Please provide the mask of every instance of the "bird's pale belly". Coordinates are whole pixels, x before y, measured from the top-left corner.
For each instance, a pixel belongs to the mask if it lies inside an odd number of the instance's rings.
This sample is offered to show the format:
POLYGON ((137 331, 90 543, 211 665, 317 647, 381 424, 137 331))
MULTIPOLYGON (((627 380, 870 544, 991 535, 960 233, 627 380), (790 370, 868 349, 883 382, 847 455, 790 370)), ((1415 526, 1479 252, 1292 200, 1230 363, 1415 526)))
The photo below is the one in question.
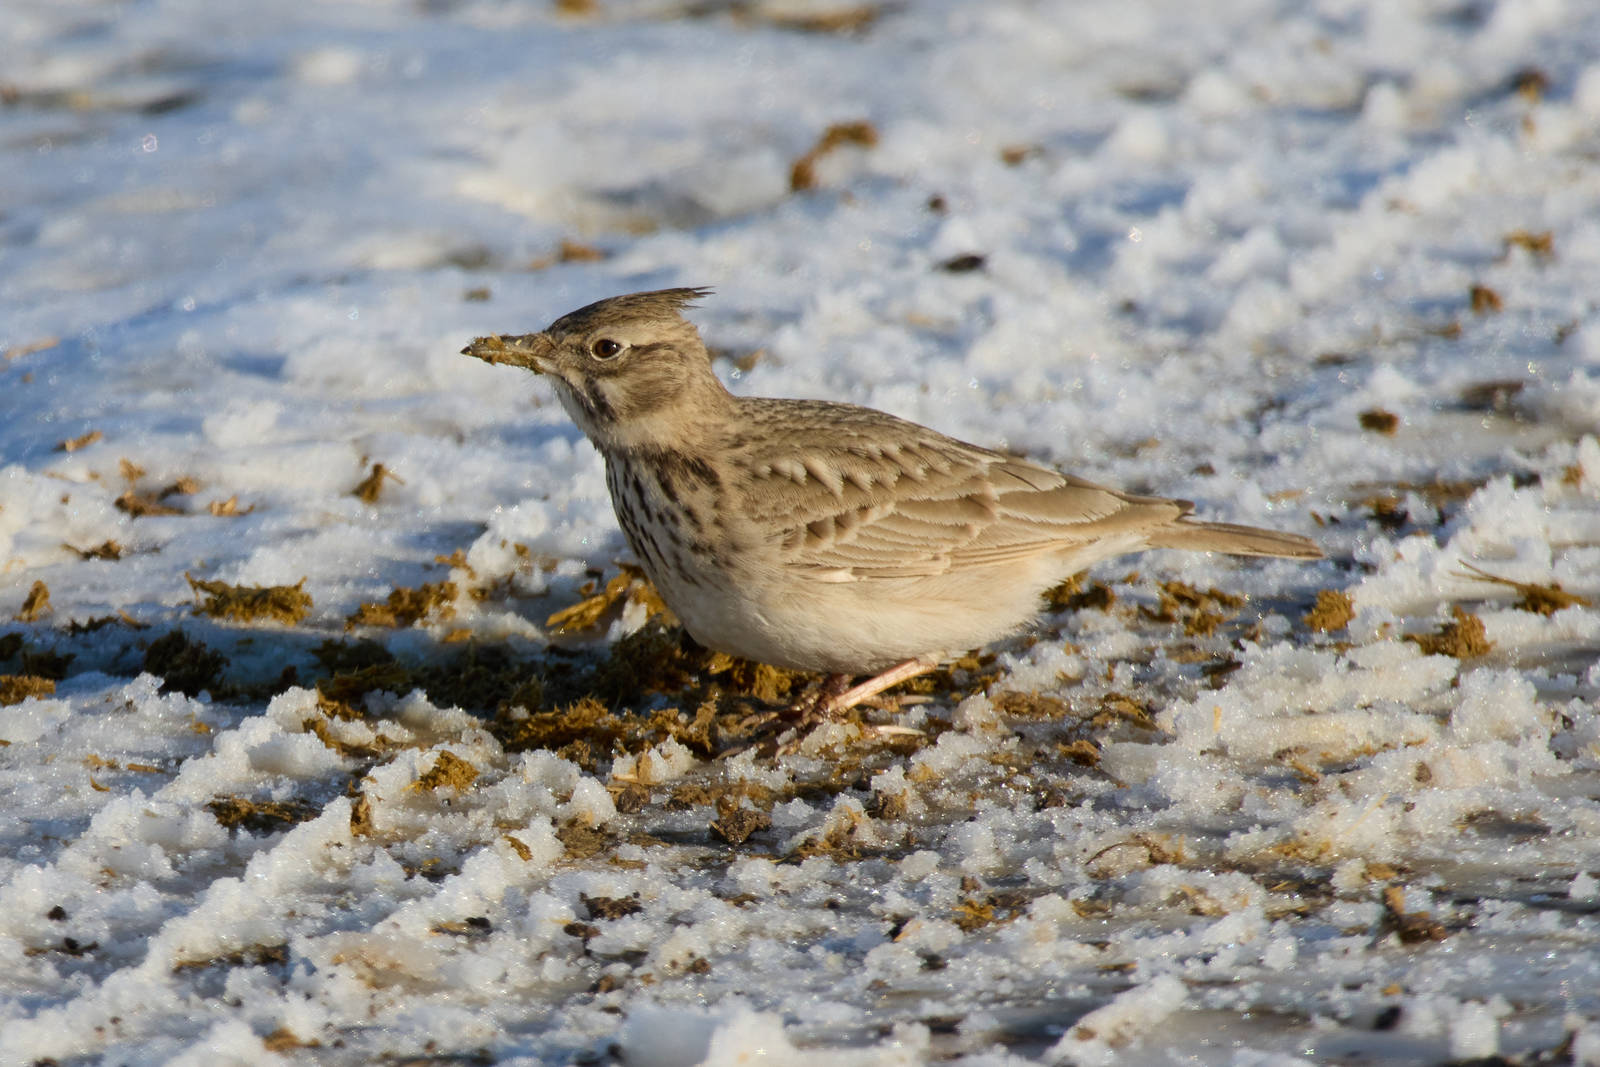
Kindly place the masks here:
MULTIPOLYGON (((849 675, 875 673, 916 656, 957 654, 1021 629, 1038 612, 1038 590, 1011 584, 1012 594, 975 600, 930 579, 880 579, 840 583, 802 579, 734 563, 722 569, 704 567, 704 559, 683 560, 687 565, 657 567, 642 553, 646 572, 687 630, 699 643, 718 651, 790 669, 849 675)), ((1040 589, 1049 583, 1041 576, 1040 589)))

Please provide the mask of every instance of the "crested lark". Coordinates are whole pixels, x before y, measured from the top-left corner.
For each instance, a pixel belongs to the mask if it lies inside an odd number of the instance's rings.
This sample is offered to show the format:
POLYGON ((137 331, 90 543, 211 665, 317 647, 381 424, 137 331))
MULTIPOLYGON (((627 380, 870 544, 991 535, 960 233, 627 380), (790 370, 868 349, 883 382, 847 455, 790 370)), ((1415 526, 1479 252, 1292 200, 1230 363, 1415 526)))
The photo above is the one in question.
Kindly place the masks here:
POLYGON ((947 654, 974 648, 1020 629, 1039 612, 1041 592, 1101 559, 1154 547, 1310 559, 1323 555, 1310 540, 1296 535, 1194 519, 1187 501, 1131 495, 962 441, 876 410, 820 401, 735 397, 720 384, 698 331, 680 312, 710 290, 681 288, 616 296, 570 312, 541 333, 477 338, 463 354, 548 375, 566 411, 605 458, 608 488, 626 540, 666 602, 697 641, 713 649, 783 667, 841 676, 885 672, 847 692, 834 692, 828 710, 839 710, 930 668, 947 654))

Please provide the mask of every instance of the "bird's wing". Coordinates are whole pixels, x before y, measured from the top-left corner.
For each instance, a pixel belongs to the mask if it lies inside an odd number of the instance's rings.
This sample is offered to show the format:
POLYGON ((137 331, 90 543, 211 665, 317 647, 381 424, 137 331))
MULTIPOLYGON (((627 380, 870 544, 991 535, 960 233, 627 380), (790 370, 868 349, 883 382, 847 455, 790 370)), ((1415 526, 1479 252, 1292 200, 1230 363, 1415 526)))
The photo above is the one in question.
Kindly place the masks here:
POLYGON ((804 431, 762 434, 763 445, 746 447, 741 499, 755 528, 772 532, 784 564, 821 581, 928 577, 967 567, 1008 563, 1172 522, 1189 509, 1185 502, 1132 496, 948 437, 882 413, 841 405, 816 404, 782 410, 785 417, 803 420, 804 431))

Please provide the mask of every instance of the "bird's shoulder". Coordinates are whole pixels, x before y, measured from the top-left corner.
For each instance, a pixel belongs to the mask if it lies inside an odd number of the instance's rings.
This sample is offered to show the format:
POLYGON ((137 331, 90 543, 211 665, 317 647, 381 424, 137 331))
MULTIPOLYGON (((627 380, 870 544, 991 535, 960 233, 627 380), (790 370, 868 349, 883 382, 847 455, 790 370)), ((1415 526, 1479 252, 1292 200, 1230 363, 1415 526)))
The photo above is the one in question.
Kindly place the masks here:
POLYGON ((820 494, 817 500, 865 497, 874 499, 903 494, 914 496, 942 495, 993 469, 1011 466, 1028 471, 1041 489, 1064 477, 1059 472, 945 435, 933 429, 875 409, 828 401, 755 398, 742 401, 738 429, 727 443, 727 452, 746 479, 758 488, 764 482, 783 487, 786 496, 808 485, 820 494))

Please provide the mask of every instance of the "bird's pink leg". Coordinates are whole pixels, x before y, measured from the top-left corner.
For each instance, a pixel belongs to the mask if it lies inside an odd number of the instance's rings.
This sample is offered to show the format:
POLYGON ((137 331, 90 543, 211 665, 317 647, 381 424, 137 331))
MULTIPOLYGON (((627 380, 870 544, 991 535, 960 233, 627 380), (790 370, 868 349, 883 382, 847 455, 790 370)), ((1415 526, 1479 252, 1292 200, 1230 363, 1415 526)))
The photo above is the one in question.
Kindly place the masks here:
POLYGON ((825 717, 832 716, 859 704, 902 682, 929 672, 937 666, 937 660, 929 655, 907 660, 836 695, 825 696, 818 706, 818 714, 825 717))

